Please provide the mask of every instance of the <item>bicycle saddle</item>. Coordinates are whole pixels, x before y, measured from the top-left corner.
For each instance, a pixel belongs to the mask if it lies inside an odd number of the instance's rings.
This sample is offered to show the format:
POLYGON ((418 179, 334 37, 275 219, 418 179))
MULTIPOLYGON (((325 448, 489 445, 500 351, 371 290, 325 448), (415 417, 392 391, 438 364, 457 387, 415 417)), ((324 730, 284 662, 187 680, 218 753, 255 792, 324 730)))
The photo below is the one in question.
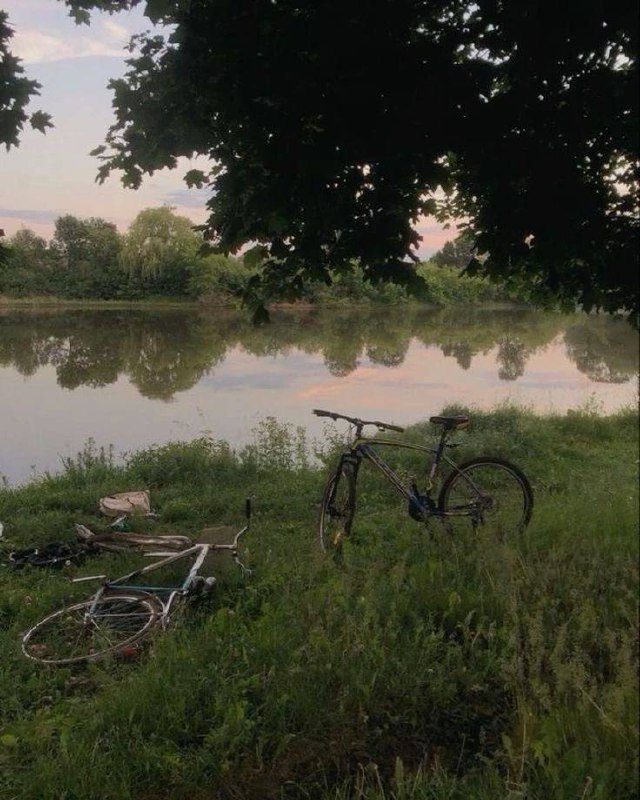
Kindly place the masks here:
POLYGON ((469 423, 469 416, 457 415, 455 416, 434 416, 430 417, 430 422, 437 425, 443 425, 447 429, 460 429, 466 427, 469 423))

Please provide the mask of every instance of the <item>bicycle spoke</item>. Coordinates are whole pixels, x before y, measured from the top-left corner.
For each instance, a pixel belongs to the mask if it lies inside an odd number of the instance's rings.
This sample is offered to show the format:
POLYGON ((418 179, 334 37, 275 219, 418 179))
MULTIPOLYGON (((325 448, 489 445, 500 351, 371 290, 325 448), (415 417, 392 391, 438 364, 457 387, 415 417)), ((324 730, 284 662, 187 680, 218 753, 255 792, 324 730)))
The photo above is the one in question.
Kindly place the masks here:
POLYGON ((355 491, 353 474, 350 467, 344 465, 341 470, 332 476, 326 486, 319 518, 319 537, 321 549, 332 554, 338 558, 341 553, 343 539, 349 536, 355 508, 355 491))
POLYGON ((157 609, 152 598, 141 594, 123 595, 105 595, 98 600, 89 600, 50 615, 28 632, 23 641, 23 652, 33 659, 52 664, 91 660, 107 653, 113 652, 144 635, 158 619, 157 609))
POLYGON ((473 462, 462 466, 458 472, 453 474, 443 488, 440 502, 441 510, 454 517, 469 517, 474 527, 485 526, 493 528, 501 535, 521 531, 527 524, 531 515, 532 499, 531 491, 525 478, 516 467, 500 459, 480 458, 473 462))

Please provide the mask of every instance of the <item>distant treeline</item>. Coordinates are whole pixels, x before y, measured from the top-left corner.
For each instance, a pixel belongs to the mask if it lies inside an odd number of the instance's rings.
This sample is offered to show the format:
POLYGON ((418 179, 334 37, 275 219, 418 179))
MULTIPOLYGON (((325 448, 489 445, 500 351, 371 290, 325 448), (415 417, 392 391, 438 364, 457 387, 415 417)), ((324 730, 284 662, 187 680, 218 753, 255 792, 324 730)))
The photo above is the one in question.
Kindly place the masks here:
MULTIPOLYGON (((241 301, 252 277, 260 272, 261 264, 253 257, 230 257, 206 252, 201 234, 194 229, 190 220, 174 213, 169 206, 141 211, 125 234, 121 234, 114 224, 99 218, 80 218, 68 215, 56 219, 53 238, 48 242, 26 227, 11 237, 0 261, 0 294, 11 297, 51 297, 75 299, 136 300, 159 298, 180 298, 234 306, 241 301)), ((313 304, 370 303, 399 304, 414 301, 445 305, 527 300, 524 292, 491 283, 484 279, 461 274, 461 269, 469 259, 470 249, 463 234, 443 247, 430 261, 416 266, 416 274, 424 280, 412 291, 393 283, 373 283, 367 280, 362 269, 355 264, 335 275, 331 285, 305 278, 299 300, 313 304)), ((284 295, 266 298, 270 303, 286 299, 284 295)))

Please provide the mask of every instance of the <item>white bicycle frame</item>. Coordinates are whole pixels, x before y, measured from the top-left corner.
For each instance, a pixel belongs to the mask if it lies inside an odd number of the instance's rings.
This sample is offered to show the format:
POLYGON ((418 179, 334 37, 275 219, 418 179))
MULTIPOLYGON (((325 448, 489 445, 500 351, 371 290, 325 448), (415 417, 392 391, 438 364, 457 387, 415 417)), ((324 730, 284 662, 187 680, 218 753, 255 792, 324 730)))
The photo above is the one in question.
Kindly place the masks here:
POLYGON ((247 523, 235 536, 231 544, 216 544, 198 543, 180 552, 153 551, 145 554, 146 557, 158 557, 160 560, 111 581, 104 575, 96 575, 74 579, 73 582, 77 583, 94 580, 102 580, 103 584, 95 594, 91 605, 86 613, 88 617, 92 616, 102 597, 111 590, 133 590, 153 595, 161 605, 160 621, 163 627, 167 624, 171 607, 176 597, 183 597, 188 594, 207 555, 211 552, 228 551, 245 576, 252 573, 238 558, 238 540, 250 528, 250 501, 247 499, 247 523), (138 578, 176 562, 194 556, 195 560, 181 584, 177 586, 155 586, 130 583, 138 578))

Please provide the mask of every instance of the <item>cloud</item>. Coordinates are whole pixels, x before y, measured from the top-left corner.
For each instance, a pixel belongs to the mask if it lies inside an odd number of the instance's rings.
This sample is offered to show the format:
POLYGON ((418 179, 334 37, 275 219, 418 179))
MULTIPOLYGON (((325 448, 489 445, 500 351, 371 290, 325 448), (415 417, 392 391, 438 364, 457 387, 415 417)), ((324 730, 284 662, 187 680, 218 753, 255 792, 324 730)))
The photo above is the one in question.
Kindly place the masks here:
POLYGON ((170 192, 164 196, 162 202, 172 206, 178 206, 188 208, 204 208, 207 201, 210 197, 210 191, 203 189, 197 189, 178 189, 170 192))
POLYGON ((17 30, 11 44, 12 52, 26 63, 40 63, 92 56, 123 57, 123 42, 116 39, 110 34, 106 39, 100 39, 83 36, 75 36, 66 40, 62 38, 31 29, 17 30))
POLYGON ((124 43, 128 42, 131 35, 127 28, 110 19, 109 19, 103 21, 102 26, 109 37, 122 41, 124 43))
POLYGON ((0 218, 8 218, 37 223, 50 223, 59 217, 64 215, 65 211, 45 209, 9 209, 0 207, 0 218))

